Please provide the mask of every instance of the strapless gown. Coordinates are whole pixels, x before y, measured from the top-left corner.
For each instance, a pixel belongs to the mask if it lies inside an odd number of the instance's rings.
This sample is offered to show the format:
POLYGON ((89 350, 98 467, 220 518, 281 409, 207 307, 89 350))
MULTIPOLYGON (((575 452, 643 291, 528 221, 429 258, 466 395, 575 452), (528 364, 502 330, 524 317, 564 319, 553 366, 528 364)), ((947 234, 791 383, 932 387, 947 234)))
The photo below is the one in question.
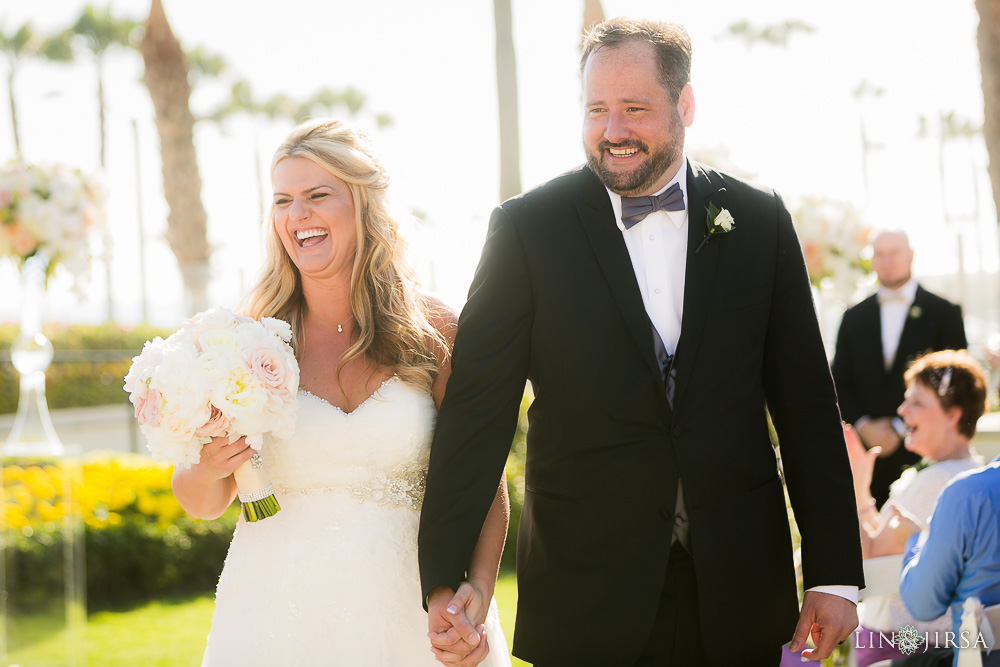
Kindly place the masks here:
MULTIPOLYGON (((282 508, 278 514, 253 524, 239 520, 220 579, 203 667, 266 665, 270 667, 323 665, 377 667, 440 666, 431 653, 427 632, 427 617, 422 608, 417 559, 417 528, 436 410, 431 397, 394 377, 382 384, 372 397, 348 413, 307 392, 301 392, 295 434, 287 441, 266 439, 261 451, 265 467, 282 508)), ((509 667, 510 660, 494 603, 486 623, 491 652, 482 666, 509 667)))

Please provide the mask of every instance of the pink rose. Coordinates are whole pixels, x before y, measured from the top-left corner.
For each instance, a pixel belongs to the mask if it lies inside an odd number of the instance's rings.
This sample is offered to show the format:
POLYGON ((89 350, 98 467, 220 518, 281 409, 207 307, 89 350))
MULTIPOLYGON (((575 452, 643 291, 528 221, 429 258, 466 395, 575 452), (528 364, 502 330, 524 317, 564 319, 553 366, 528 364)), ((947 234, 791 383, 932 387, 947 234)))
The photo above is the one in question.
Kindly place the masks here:
POLYGON ((200 427, 196 431, 196 435, 200 437, 223 437, 227 435, 231 426, 230 421, 222 412, 222 411, 213 405, 211 408, 211 413, 209 419, 200 427))
POLYGON ((154 426, 158 424, 160 419, 160 415, 159 411, 162 404, 162 397, 156 389, 148 388, 143 397, 138 397, 134 405, 134 414, 140 424, 147 424, 154 426))
POLYGON ((259 348, 250 354, 249 363, 251 373, 265 384, 269 389, 284 391, 284 386, 286 379, 286 368, 281 354, 275 350, 267 348, 259 348))

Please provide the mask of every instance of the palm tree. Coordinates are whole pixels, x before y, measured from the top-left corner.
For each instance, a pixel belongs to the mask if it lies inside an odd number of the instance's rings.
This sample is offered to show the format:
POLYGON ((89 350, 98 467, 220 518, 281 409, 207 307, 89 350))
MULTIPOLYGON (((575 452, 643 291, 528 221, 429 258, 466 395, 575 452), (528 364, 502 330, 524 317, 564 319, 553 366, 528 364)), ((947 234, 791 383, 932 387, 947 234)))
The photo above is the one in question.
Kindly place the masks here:
POLYGON ((744 39, 748 48, 758 42, 762 42, 777 46, 787 47, 790 38, 795 32, 812 33, 815 29, 811 26, 799 20, 787 20, 781 23, 772 24, 761 26, 755 26, 745 19, 729 25, 727 29, 730 36, 737 37, 744 39))
POLYGON ((36 34, 28 22, 10 34, 0 28, 0 48, 8 59, 8 93, 15 152, 18 158, 22 155, 21 150, 15 92, 15 79, 21 59, 33 57, 40 57, 55 61, 69 61, 72 57, 72 53, 67 35, 63 33, 48 37, 36 34))
POLYGON ((584 35, 594 26, 605 21, 605 15, 600 0, 584 0, 583 25, 582 33, 584 35))
POLYGON ((195 120, 189 105, 191 86, 188 79, 189 65, 184 53, 166 18, 161 0, 153 0, 140 47, 145 65, 143 81, 149 91, 155 108, 157 129, 160 139, 164 195, 169 208, 166 239, 178 262, 192 313, 207 308, 207 289, 210 273, 210 248, 207 237, 207 216, 201 198, 202 183, 197 162, 193 134, 195 120))
POLYGON ((1000 3, 996 0, 976 0, 975 4, 978 12, 980 21, 977 32, 977 38, 980 57, 981 77, 984 100, 984 118, 983 133, 989 159, 989 172, 999 225, 1000 223, 1000 3))
POLYGON ((512 31, 511 0, 494 0, 496 43, 496 64, 499 112, 500 166, 500 199, 505 200, 521 193, 520 157, 519 152, 519 120, 516 63, 512 31))
POLYGON ((130 34, 139 26, 137 22, 127 19, 119 19, 112 16, 108 7, 102 13, 88 4, 83 10, 76 22, 70 29, 72 33, 80 37, 83 44, 94 55, 97 72, 98 102, 100 133, 100 165, 106 168, 106 101, 104 89, 104 63, 107 52, 113 47, 130 47, 130 34))

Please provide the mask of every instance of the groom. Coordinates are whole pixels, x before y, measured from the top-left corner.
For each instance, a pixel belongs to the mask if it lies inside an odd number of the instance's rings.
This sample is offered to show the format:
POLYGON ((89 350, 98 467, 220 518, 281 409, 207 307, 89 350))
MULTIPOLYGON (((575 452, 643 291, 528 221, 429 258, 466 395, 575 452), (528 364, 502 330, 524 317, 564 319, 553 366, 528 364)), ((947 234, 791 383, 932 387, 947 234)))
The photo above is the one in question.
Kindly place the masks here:
MULTIPOLYGON (((423 591, 432 615, 441 615, 466 571, 509 449, 526 378, 536 395, 529 411, 524 501, 517 546, 518 611, 513 653, 539 667, 662 665, 777 665, 782 642, 799 651, 810 631, 818 647, 806 656, 822 659, 856 627, 856 588, 862 585, 860 545, 851 478, 833 386, 812 304, 803 258, 786 209, 777 193, 688 161, 683 154, 684 128, 694 120, 689 37, 679 25, 616 19, 598 25, 585 41, 582 63, 587 164, 495 209, 481 260, 460 320, 448 388, 437 423, 420 526, 419 551, 423 591), (781 466, 800 532, 805 596, 800 614, 782 479, 769 438, 765 406, 780 438, 781 466)), ((455 627, 468 624, 460 612, 455 627)))

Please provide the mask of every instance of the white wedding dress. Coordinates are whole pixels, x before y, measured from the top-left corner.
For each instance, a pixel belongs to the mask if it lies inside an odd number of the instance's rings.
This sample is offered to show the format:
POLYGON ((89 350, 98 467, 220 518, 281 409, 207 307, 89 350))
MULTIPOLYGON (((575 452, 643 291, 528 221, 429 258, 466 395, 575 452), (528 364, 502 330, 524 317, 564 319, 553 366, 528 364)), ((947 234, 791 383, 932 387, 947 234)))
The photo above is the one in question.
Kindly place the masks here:
MULTIPOLYGON (((265 440, 262 450, 264 465, 282 509, 275 516, 253 523, 239 520, 218 586, 215 610, 202 667, 266 665, 272 667, 324 665, 374 667, 440 666, 431 653, 417 567, 417 528, 436 410, 431 397, 394 377, 382 384, 374 395, 349 414, 306 392, 301 392, 295 433, 291 441, 265 440)), ((510 659, 494 603, 486 623, 490 652, 482 666, 509 667, 510 659)))

